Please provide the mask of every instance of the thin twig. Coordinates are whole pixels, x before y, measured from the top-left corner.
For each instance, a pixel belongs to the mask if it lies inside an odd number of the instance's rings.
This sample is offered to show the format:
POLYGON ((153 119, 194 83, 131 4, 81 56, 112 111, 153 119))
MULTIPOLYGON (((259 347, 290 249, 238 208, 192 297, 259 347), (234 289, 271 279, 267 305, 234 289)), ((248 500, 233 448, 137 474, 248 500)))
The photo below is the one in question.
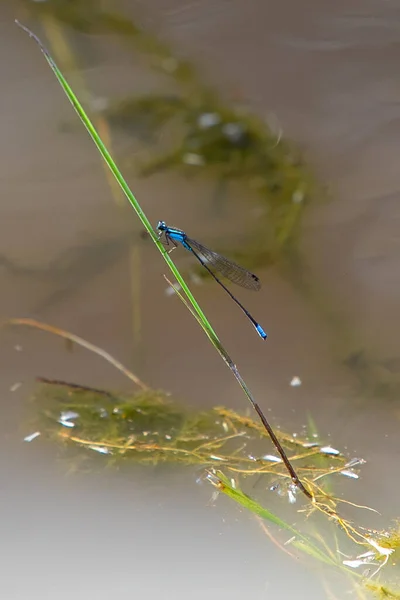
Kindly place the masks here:
POLYGON ((61 386, 74 389, 75 391, 91 392, 111 398, 115 397, 108 391, 84 385, 54 379, 50 379, 43 377, 39 376, 36 377, 36 381, 50 385, 54 385, 61 386))
POLYGON ((14 318, 6 321, 3 325, 21 325, 28 326, 45 331, 69 340, 77 344, 98 355, 111 364, 143 390, 149 390, 149 387, 144 383, 120 362, 112 357, 109 353, 78 336, 69 332, 36 320, 27 318, 14 318))

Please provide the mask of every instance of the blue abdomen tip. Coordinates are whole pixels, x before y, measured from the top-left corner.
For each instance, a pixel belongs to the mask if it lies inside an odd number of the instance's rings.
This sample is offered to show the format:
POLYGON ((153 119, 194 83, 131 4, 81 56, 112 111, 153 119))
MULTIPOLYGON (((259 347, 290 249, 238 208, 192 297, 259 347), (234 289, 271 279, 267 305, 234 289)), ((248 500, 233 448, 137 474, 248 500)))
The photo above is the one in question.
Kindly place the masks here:
POLYGON ((267 339, 268 335, 259 324, 258 326, 257 324, 256 329, 261 338, 265 339, 263 340, 267 339))

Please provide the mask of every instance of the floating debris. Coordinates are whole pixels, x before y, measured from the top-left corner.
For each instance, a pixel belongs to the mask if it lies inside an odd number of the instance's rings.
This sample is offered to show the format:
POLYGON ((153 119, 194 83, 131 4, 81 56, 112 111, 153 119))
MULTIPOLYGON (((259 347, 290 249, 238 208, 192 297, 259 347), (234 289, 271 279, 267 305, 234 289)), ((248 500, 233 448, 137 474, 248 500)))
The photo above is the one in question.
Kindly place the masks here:
POLYGON ((77 412, 73 411, 63 411, 62 413, 61 411, 60 419, 64 421, 70 420, 73 419, 75 419, 80 416, 79 415, 77 412))
POLYGON ((304 200, 305 196, 305 194, 303 190, 297 190, 293 193, 292 198, 292 202, 296 204, 300 204, 304 200))
POLYGON ((341 475, 351 478, 355 479, 359 479, 359 475, 354 472, 355 471, 349 470, 344 470, 340 471, 341 475))
POLYGON ((33 433, 25 437, 24 436, 24 441, 27 442, 31 442, 35 439, 41 435, 41 432, 37 431, 33 433))
POLYGON ((195 153, 186 153, 182 156, 182 160, 185 164, 193 166, 204 166, 205 164, 205 160, 203 156, 195 153))
POLYGON ((210 455, 210 458, 214 460, 221 461, 225 461, 229 459, 226 458, 214 455, 210 455))
POLYGON ((388 557, 396 550, 393 548, 387 548, 380 545, 373 539, 369 537, 368 541, 371 546, 373 546, 378 553, 383 556, 388 557))
POLYGON ((294 376, 291 381, 290 384, 290 386, 295 387, 297 387, 301 385, 302 383, 301 379, 297 376, 294 376))
POLYGON ((200 129, 207 129, 214 126, 219 124, 221 122, 221 118, 219 114, 217 113, 202 113, 198 119, 197 123, 200 129))
POLYGON ((210 504, 214 504, 219 496, 220 492, 219 490, 215 490, 212 494, 209 502, 210 504))
POLYGON ((270 462, 274 462, 277 463, 282 462, 282 459, 273 455, 265 455, 261 457, 263 458, 262 459, 270 462))
POLYGON ((181 291, 181 287, 177 282, 176 284, 175 282, 174 287, 170 286, 167 287, 165 291, 165 294, 168 296, 172 296, 176 294, 177 292, 181 291))
POLYGON ((357 556, 355 559, 343 561, 343 564, 347 566, 353 568, 357 568, 366 565, 370 565, 377 566, 377 569, 368 577, 373 578, 387 563, 391 554, 396 550, 393 548, 387 548, 383 547, 377 543, 374 539, 369 538, 367 540, 369 544, 373 547, 375 551, 368 551, 362 554, 357 556), (379 557, 384 557, 384 560, 380 564, 374 561, 370 561, 370 559, 376 559, 379 557))
POLYGON ((204 473, 203 473, 197 477, 196 480, 196 484, 199 485, 203 485, 205 480, 207 477, 208 476, 204 473))
POLYGON ((336 456, 340 455, 340 451, 332 447, 328 446, 325 446, 320 448, 320 452, 324 454, 326 454, 336 456))
POLYGON ((366 460, 362 458, 354 458, 347 462, 345 466, 346 468, 350 468, 355 466, 365 464, 366 462, 366 460))
POLYGON ((317 442, 305 442, 302 444, 304 448, 314 448, 319 446, 319 443, 317 442))
POLYGON ((91 446, 88 446, 90 449, 99 453, 104 454, 106 455, 111 453, 109 449, 103 446, 89 445, 91 446))
POLYGON ((13 384, 10 388, 10 392, 14 392, 20 388, 22 384, 21 382, 17 382, 13 384))
POLYGON ((292 536, 292 537, 287 540, 287 541, 282 544, 285 546, 290 545, 292 542, 296 540, 296 536, 292 536))
POLYGON ((344 560, 343 563, 344 565, 355 569, 361 566, 370 565, 376 566, 377 564, 378 563, 369 561, 369 558, 373 558, 375 556, 373 552, 368 552, 365 558, 360 559, 348 560, 344 560))
POLYGON ((215 486, 219 486, 220 484, 220 480, 215 473, 215 471, 213 470, 209 470, 211 471, 208 471, 206 476, 205 479, 207 480, 215 486))
POLYGON ((297 500, 296 495, 298 488, 294 485, 290 485, 287 492, 288 496, 288 499, 290 504, 294 504, 296 501, 297 500))
POLYGON ((66 427, 71 428, 75 427, 75 423, 72 422, 68 420, 66 421, 61 420, 63 419, 59 419, 58 422, 59 423, 63 426, 66 427))
POLYGON ((247 141, 247 136, 248 138, 247 132, 243 124, 239 123, 227 123, 222 126, 222 131, 226 138, 228 138, 231 143, 238 144, 247 141))
POLYGON ((77 412, 73 411, 62 411, 60 417, 58 420, 58 423, 65 427, 71 428, 75 427, 75 423, 71 421, 71 419, 75 419, 80 416, 77 412))

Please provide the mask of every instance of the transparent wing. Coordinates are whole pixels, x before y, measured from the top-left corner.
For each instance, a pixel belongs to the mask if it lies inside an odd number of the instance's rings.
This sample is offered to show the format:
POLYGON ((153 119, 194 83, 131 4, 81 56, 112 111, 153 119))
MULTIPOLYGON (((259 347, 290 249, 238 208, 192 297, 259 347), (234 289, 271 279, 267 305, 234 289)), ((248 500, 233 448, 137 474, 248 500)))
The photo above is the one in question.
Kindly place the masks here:
POLYGON ((213 270, 219 273, 232 282, 244 288, 255 291, 259 291, 261 287, 259 278, 254 274, 230 260, 212 251, 193 239, 186 238, 186 241, 206 264, 213 270))

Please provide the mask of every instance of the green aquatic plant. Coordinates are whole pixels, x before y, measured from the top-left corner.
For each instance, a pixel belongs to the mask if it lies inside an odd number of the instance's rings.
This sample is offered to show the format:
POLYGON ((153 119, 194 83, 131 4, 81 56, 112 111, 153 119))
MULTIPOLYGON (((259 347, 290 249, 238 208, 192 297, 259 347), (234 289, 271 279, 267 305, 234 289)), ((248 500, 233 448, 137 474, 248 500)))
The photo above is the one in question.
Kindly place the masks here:
MULTIPOLYGON (((266 533, 280 547, 301 553, 358 579, 355 569, 371 565, 375 575, 395 557, 400 545, 398 525, 390 531, 369 530, 346 517, 344 509, 349 505, 359 510, 373 510, 335 496, 332 490, 335 477, 341 475, 354 480, 358 478, 358 469, 364 461, 347 457, 336 449, 319 442, 316 426, 311 421, 308 435, 298 436, 278 432, 279 440, 313 495, 313 502, 299 509, 307 513, 309 525, 305 531, 290 524, 264 505, 266 489, 276 490, 280 497, 296 502, 296 490, 277 454, 264 454, 269 435, 262 424, 233 410, 218 406, 206 411, 197 412, 184 407, 162 391, 153 390, 123 365, 103 350, 73 334, 30 319, 11 319, 5 324, 33 327, 59 336, 92 352, 111 363, 133 382, 138 392, 123 394, 67 382, 38 378, 40 385, 35 391, 30 422, 33 431, 24 440, 30 442, 41 436, 64 446, 70 461, 77 457, 93 467, 106 463, 112 465, 134 463, 146 465, 174 464, 202 469, 205 478, 218 492, 226 495, 254 515, 290 534, 284 547, 263 524, 266 533), (330 546, 325 535, 321 536, 318 515, 331 523, 331 534, 336 550, 330 546), (338 532, 354 545, 353 557, 344 560, 338 549, 345 543, 338 538, 338 532), (263 500, 255 498, 255 478, 263 500), (94 462, 96 455, 101 461, 94 462)), ((379 595, 384 588, 368 578, 368 589, 379 595)), ((390 590, 393 598, 399 597, 390 590)))
MULTIPOLYGON (((280 530, 279 538, 290 536, 285 543, 285 548, 339 570, 356 580, 360 577, 355 569, 371 565, 376 573, 395 559, 400 546, 398 526, 389 531, 369 530, 344 516, 343 506, 349 505, 360 510, 373 510, 334 496, 331 490, 338 474, 357 479, 357 470, 363 461, 350 459, 341 453, 323 445, 315 436, 292 436, 279 431, 279 437, 292 461, 313 492, 314 503, 300 509, 308 514, 307 529, 292 525, 265 506, 265 491, 276 489, 281 497, 296 502, 295 490, 288 480, 278 456, 264 453, 268 434, 257 421, 224 407, 215 407, 209 410, 198 412, 188 409, 160 390, 151 390, 137 378, 140 388, 136 393, 122 394, 66 382, 39 378, 40 383, 34 393, 30 426, 35 433, 25 437, 26 441, 31 441, 40 435, 64 447, 69 460, 74 462, 77 455, 93 468, 103 464, 116 465, 132 463, 147 465, 174 464, 202 469, 206 481, 252 514, 280 530), (344 560, 343 554, 330 547, 327 536, 321 536, 318 515, 324 517, 330 525, 330 536, 338 550, 346 541, 353 543, 353 557, 344 560), (255 498, 254 480, 260 490, 263 500, 255 498), (333 485, 320 484, 329 480, 333 485)), ((364 578, 363 585, 380 597, 384 588, 372 579, 364 578)), ((394 591, 390 591, 392 599, 400 597, 394 591)))
MULTIPOLYGON (((135 461, 157 463, 170 462, 207 467, 224 465, 232 478, 243 476, 268 476, 275 480, 286 481, 287 477, 280 458, 271 454, 261 454, 268 435, 264 428, 254 420, 224 407, 216 407, 211 410, 198 413, 186 410, 163 392, 146 388, 128 396, 59 381, 53 381, 40 378, 42 384, 35 393, 34 401, 35 413, 40 415, 40 419, 31 426, 44 429, 50 437, 64 440, 85 448, 101 447, 104 454, 114 460, 118 457, 135 461), (75 416, 69 416, 71 427, 66 423, 66 414, 75 416)), ((316 481, 324 476, 333 475, 346 469, 346 459, 342 454, 332 455, 322 452, 320 444, 279 432, 278 436, 294 463, 307 481, 316 481), (323 457, 323 461, 316 466, 316 457, 323 457)))

